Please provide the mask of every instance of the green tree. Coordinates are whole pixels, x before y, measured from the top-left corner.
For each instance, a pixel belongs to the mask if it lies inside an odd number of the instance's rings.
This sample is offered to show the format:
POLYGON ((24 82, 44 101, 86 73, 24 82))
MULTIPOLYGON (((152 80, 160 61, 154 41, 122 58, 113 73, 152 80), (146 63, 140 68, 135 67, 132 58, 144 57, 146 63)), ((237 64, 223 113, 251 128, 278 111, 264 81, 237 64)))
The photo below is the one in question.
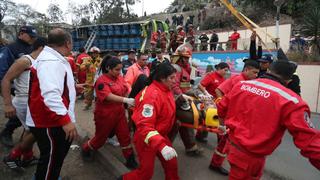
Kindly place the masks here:
POLYGON ((91 0, 89 4, 90 9, 91 13, 95 16, 95 22, 98 23, 108 23, 123 22, 135 20, 136 15, 132 13, 129 6, 134 4, 139 1, 137 0, 91 0), (126 7, 126 10, 124 10, 124 7, 126 7))
MULTIPOLYGON (((4 27, 3 19, 4 21, 4 19, 11 10, 15 8, 13 8, 15 5, 16 4, 9 0, 1 0, 0 3, 0 29, 3 29, 4 27)), ((0 30, 0 38, 2 37, 1 32, 0 30)))
POLYGON ((49 17, 49 21, 55 23, 62 22, 64 20, 63 13, 63 12, 60 8, 58 4, 50 4, 47 10, 48 15, 49 17))
POLYGON ((31 6, 24 4, 14 4, 14 6, 7 12, 6 17, 4 21, 4 24, 14 27, 15 31, 11 33, 17 33, 19 29, 20 26, 25 25, 34 25, 40 33, 42 36, 45 32, 43 27, 47 27, 48 19, 45 15, 38 12, 34 10, 31 6), (41 33, 44 32, 43 34, 41 33))
POLYGON ((319 57, 320 53, 320 44, 319 40, 320 36, 320 8, 318 7, 314 7, 316 8, 311 8, 310 10, 306 11, 306 13, 304 17, 304 22, 301 30, 304 35, 310 36, 314 37, 311 43, 312 53, 315 57, 319 57))
POLYGON ((72 22, 73 25, 75 26, 88 25, 92 24, 92 19, 89 18, 92 16, 89 6, 90 5, 74 5, 74 3, 69 3, 69 9, 68 11, 71 16, 72 22))

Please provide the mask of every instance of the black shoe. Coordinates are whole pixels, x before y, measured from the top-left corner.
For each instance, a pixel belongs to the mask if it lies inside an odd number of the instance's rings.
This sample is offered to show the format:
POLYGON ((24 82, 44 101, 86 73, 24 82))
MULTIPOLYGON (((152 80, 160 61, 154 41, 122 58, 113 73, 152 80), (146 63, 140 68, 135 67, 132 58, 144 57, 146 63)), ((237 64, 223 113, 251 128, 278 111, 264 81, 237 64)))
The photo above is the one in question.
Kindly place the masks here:
POLYGON ((222 175, 227 176, 229 175, 229 171, 222 167, 223 166, 218 166, 218 167, 210 165, 209 168, 209 169, 218 173, 222 175))
POLYGON ((131 154, 127 159, 125 165, 127 168, 132 169, 136 169, 138 166, 137 162, 136 162, 134 154, 131 154))
POLYGON ((37 157, 33 156, 31 159, 27 160, 22 160, 21 163, 21 167, 25 167, 35 165, 39 162, 39 159, 37 157))
POLYGON ((7 157, 6 155, 3 159, 3 162, 11 169, 17 170, 15 169, 21 169, 21 163, 20 159, 14 159, 10 157, 10 155, 8 155, 7 157))
POLYGON ((14 146, 13 142, 12 135, 7 133, 4 131, 3 130, 0 134, 0 142, 4 145, 9 147, 13 147, 14 146))
POLYGON ((119 176, 116 180, 123 180, 123 176, 119 176))

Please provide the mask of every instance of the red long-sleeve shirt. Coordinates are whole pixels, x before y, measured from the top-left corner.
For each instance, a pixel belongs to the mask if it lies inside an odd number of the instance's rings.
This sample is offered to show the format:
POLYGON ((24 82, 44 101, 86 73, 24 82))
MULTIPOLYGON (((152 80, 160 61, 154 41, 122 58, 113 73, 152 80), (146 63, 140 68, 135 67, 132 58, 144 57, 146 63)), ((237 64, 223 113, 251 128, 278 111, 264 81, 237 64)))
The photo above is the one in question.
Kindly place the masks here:
POLYGON ((208 74, 203 78, 205 79, 201 80, 200 84, 204 87, 205 87, 208 92, 209 93, 215 98, 216 98, 216 94, 215 91, 218 86, 222 83, 223 83, 225 79, 223 79, 225 78, 216 72, 213 72, 208 74))

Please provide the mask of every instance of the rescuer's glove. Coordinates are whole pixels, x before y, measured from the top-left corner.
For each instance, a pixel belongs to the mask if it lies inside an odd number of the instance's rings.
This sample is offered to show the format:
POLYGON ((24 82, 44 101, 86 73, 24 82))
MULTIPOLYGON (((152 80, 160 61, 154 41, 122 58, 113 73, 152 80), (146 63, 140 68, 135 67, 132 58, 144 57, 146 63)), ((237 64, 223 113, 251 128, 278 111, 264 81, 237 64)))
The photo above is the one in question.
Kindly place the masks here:
POLYGON ((134 106, 135 104, 135 99, 133 98, 123 98, 123 103, 125 103, 129 105, 130 106, 134 106))
POLYGON ((173 148, 166 145, 161 151, 161 153, 163 157, 166 161, 170 160, 176 157, 177 157, 177 153, 176 152, 173 148))
POLYGON ((224 125, 219 125, 218 128, 222 133, 221 135, 226 135, 227 133, 227 127, 224 125))

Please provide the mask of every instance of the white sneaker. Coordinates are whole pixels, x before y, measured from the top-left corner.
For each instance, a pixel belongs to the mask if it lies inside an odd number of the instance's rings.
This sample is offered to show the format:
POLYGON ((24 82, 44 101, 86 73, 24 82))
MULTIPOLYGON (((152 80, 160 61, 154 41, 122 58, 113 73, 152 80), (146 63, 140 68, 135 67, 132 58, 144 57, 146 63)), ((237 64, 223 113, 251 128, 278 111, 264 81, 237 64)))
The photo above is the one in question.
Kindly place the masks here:
POLYGON ((117 137, 115 136, 111 138, 109 138, 107 139, 107 143, 108 143, 114 146, 120 146, 120 142, 119 144, 117 137))

